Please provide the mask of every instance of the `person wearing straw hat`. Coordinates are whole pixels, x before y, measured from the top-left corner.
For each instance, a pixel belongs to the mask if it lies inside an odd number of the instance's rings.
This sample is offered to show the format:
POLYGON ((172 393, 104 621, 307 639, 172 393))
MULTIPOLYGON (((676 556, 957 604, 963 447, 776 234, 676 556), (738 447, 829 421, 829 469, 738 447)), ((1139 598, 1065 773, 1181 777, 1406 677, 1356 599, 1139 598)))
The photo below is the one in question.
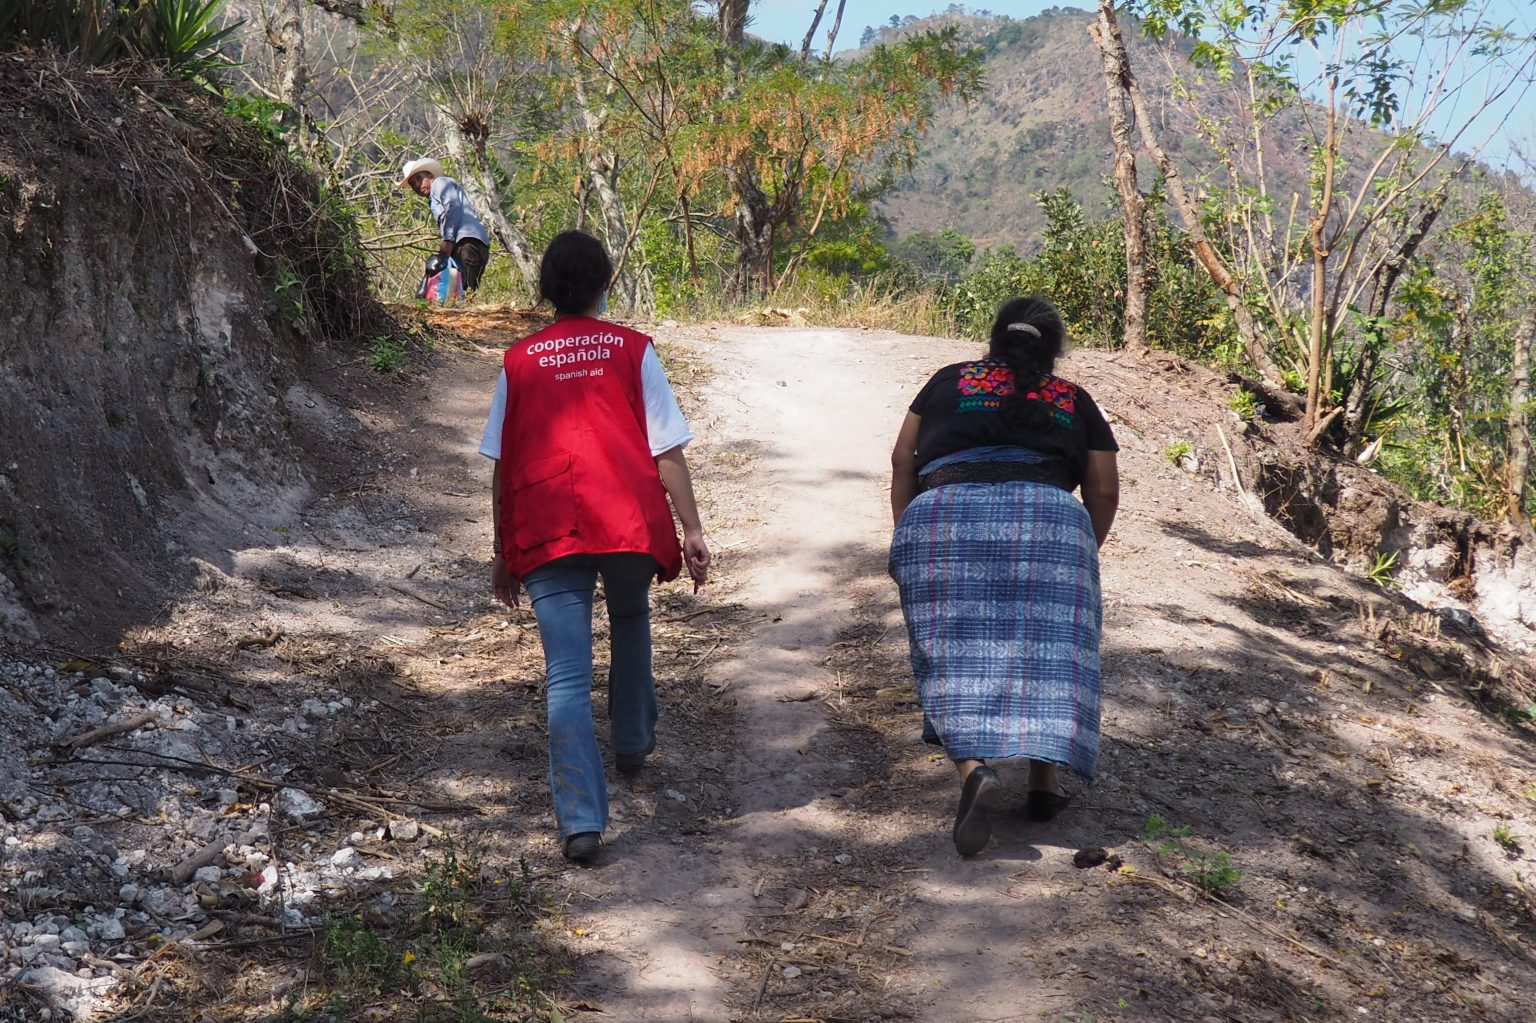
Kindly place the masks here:
POLYGON ((441 237, 439 255, 452 258, 458 265, 465 292, 476 290, 489 259, 489 238, 487 230, 470 204, 467 194, 460 183, 445 175, 441 162, 430 158, 420 158, 405 162, 401 172, 401 184, 429 200, 432 213, 439 225, 441 237))

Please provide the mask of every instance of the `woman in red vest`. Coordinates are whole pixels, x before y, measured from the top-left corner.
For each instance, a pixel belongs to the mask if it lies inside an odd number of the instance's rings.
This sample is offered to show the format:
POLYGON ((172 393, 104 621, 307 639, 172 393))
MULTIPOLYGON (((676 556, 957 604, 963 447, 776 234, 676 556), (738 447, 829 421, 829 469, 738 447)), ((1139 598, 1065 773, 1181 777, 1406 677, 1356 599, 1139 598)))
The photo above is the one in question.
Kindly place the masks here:
POLYGON ((657 708, 652 674, 648 592, 652 579, 672 580, 685 564, 696 584, 704 582, 710 562, 683 448, 692 438, 648 336, 599 318, 614 269, 602 245, 588 234, 574 231, 559 234, 544 252, 540 272, 540 295, 555 307, 556 321, 508 348, 480 450, 495 461, 492 482, 494 536, 493 593, 514 607, 520 586, 528 590, 546 657, 551 790, 566 858, 587 863, 600 847, 608 813, 606 782, 592 717, 592 609, 596 580, 602 575, 610 622, 610 745, 620 774, 637 774, 653 747, 657 708), (680 547, 671 512, 674 507, 684 530, 680 547))

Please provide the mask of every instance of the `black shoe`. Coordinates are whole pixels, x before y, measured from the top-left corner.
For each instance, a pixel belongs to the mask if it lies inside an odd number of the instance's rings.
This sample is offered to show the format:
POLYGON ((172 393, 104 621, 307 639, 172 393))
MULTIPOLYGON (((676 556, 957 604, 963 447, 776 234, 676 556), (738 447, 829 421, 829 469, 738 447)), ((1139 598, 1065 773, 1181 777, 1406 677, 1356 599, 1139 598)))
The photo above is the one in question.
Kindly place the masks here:
POLYGON ((967 778, 963 787, 953 831, 954 845, 961 856, 973 856, 985 848, 991 836, 990 811, 1002 794, 1002 787, 996 774, 990 767, 982 766, 973 770, 967 778))
POLYGON ((1072 797, 1045 790, 1032 790, 1027 794, 1024 812, 1027 819, 1033 822, 1048 822, 1055 819, 1071 802, 1072 797))
POLYGON ((635 776, 642 770, 649 755, 655 749, 655 739, 653 734, 652 740, 644 751, 637 753, 615 753, 614 759, 616 770, 622 775, 629 777, 635 776))
POLYGON ((601 845, 601 834, 597 832, 584 832, 571 835, 564 841, 563 854, 566 859, 578 863, 585 864, 590 862, 596 855, 601 845))

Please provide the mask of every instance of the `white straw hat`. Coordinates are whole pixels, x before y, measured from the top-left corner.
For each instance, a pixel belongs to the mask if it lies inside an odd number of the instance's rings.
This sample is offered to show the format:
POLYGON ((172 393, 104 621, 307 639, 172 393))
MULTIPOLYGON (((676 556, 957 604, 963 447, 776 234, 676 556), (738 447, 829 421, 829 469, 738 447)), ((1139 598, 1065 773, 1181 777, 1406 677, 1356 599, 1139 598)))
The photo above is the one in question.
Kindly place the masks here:
POLYGON ((401 172, 400 183, 408 187, 412 177, 421 172, 431 173, 435 177, 444 176, 444 170, 442 165, 438 160, 430 158, 419 158, 414 160, 409 160, 404 163, 401 172))

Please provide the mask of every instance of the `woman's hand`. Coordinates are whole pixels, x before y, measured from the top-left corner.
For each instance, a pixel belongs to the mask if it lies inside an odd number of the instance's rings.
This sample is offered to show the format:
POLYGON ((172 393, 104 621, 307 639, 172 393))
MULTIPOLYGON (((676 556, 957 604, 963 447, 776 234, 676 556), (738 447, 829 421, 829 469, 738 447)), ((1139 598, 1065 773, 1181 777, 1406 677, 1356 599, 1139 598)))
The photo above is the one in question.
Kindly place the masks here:
POLYGON ((686 567, 695 584, 695 592, 707 581, 708 569, 711 563, 711 555, 704 539, 702 530, 684 529, 683 550, 686 567))
POLYGON ((509 567, 506 561, 503 557, 498 556, 494 558, 491 574, 491 579, 493 592, 496 598, 510 607, 517 607, 520 587, 518 581, 511 575, 509 567))

